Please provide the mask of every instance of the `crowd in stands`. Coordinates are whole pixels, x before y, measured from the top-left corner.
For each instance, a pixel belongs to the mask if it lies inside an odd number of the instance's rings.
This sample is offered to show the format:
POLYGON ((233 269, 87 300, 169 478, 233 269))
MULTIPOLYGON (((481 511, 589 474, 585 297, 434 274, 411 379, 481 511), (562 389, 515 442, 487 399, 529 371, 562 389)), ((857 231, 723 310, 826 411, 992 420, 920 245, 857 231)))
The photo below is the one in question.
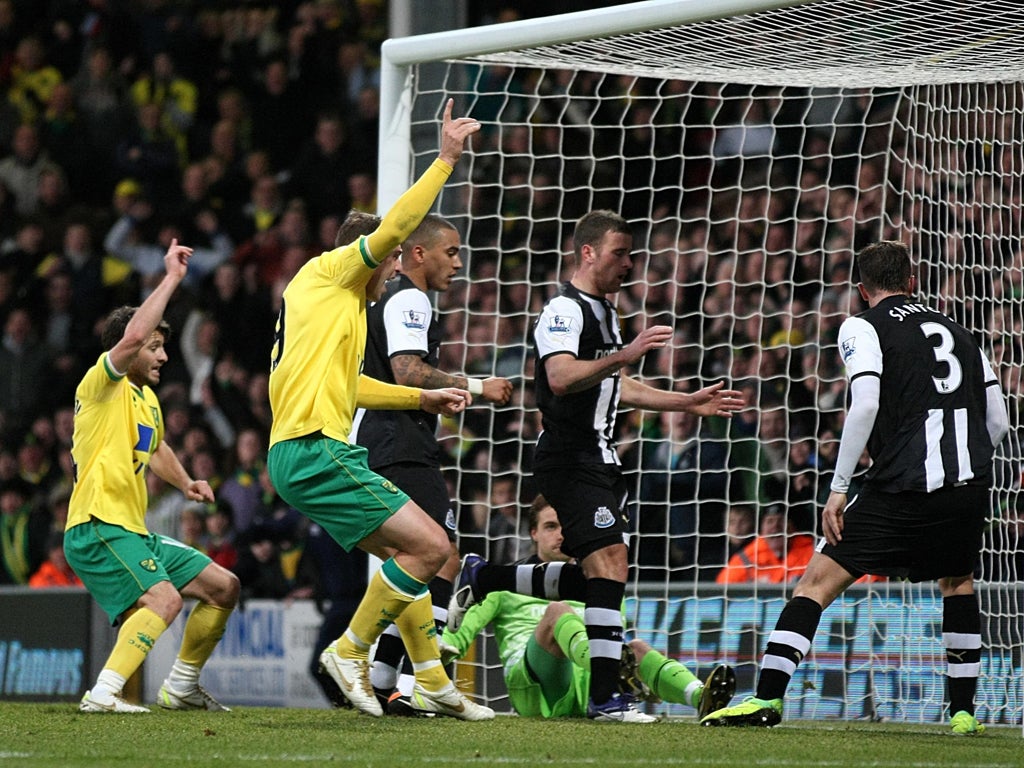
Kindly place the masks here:
POLYGON ((173 330, 160 387, 167 439, 194 477, 208 478, 219 496, 216 506, 196 505, 149 472, 150 527, 206 550, 217 562, 240 573, 248 597, 312 596, 325 577, 303 557, 308 524, 278 498, 264 468, 270 419, 266 388, 274 324, 283 286, 308 258, 332 247, 338 224, 352 207, 376 212, 375 189, 380 44, 387 35, 387 6, 383 0, 339 0, 273 3, 104 2, 80 3, 0 0, 0 364, 0 517, 3 533, 0 585, 73 581, 57 550, 74 473, 70 457, 75 386, 100 353, 99 328, 113 307, 140 303, 163 273, 163 255, 173 237, 195 249, 187 280, 166 313, 173 330))
MULTIPOLYGON (((332 247, 338 225, 350 208, 375 212, 380 47, 388 32, 385 0, 310 0, 270 3, 87 2, 0 0, 0 520, 4 537, 0 584, 25 584, 41 567, 49 584, 72 578, 52 544, 63 525, 74 472, 70 458, 75 386, 101 351, 98 331, 108 310, 143 299, 162 274, 162 256, 172 238, 195 248, 188 279, 167 310, 172 332, 160 387, 168 442, 194 477, 208 478, 219 499, 213 508, 194 504, 149 472, 149 528, 198 546, 241 576, 245 597, 325 596, 325 555, 309 546, 307 524, 277 496, 264 467, 270 420, 267 392, 269 355, 282 288, 308 258, 332 247)), ((669 161, 652 165, 642 142, 617 148, 595 182, 580 159, 566 157, 552 132, 521 125, 483 132, 473 163, 474 206, 499 212, 466 222, 469 271, 439 301, 446 333, 441 370, 513 377, 520 383, 508 407, 475 409, 442 428, 466 550, 509 562, 527 553, 530 452, 540 428, 532 402, 529 327, 563 270, 564 231, 589 205, 656 222, 644 239, 648 253, 617 300, 631 332, 652 321, 676 326, 676 344, 645 362, 644 375, 677 386, 724 377, 746 393, 751 407, 729 422, 673 414, 622 419, 623 464, 635 475, 639 576, 714 580, 723 564, 754 539, 760 510, 786 510, 783 530, 812 535, 840 432, 845 386, 834 342, 839 323, 853 306, 848 258, 865 237, 890 236, 869 209, 872 165, 849 163, 814 216, 779 210, 767 233, 757 228, 781 198, 769 196, 767 182, 714 186, 727 191, 712 202, 693 192, 730 169, 705 147, 685 170, 688 189, 646 180, 636 186, 660 190, 654 200, 621 194, 629 179, 670 179, 681 172, 669 161), (553 163, 488 163, 498 145, 507 156, 562 158, 553 163), (704 210, 737 212, 711 223, 704 210), (760 210, 757 227, 743 217, 760 210)), ((714 117, 677 114, 665 158, 708 138, 684 125, 712 125, 714 117)), ((798 182, 804 207, 826 180, 809 164, 798 182)), ((639 128, 653 119, 649 101, 634 97, 628 116, 639 128)), ((490 127, 507 120, 509 104, 491 116, 482 97, 473 112, 490 127)), ((1019 290, 1020 252, 1006 272, 1007 291, 1019 290)), ((612 136, 575 124, 597 146, 612 136)), ((729 153, 724 126, 714 151, 729 153)), ((484 22, 515 17, 509 9, 484 22)))

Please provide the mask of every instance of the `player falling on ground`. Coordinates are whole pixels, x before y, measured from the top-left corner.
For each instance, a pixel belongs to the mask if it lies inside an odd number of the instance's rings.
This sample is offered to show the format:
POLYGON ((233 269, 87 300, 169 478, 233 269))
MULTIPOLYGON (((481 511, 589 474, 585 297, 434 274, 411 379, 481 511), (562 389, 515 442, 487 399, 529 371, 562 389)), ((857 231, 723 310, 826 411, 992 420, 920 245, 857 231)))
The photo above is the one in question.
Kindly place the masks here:
POLYGON ((842 323, 838 341, 853 396, 843 430, 831 491, 822 514, 824 537, 769 636, 754 696, 738 705, 709 714, 701 723, 714 726, 773 726, 782 720, 784 695, 797 666, 810 650, 822 613, 847 587, 864 574, 877 574, 917 581, 937 579, 943 602, 942 634, 946 652, 951 725, 955 735, 974 735, 985 731, 974 715, 974 702, 981 659, 981 620, 973 579, 990 505, 994 450, 1008 431, 1007 411, 994 369, 970 333, 953 320, 913 299, 915 284, 909 252, 903 243, 884 241, 866 247, 856 255, 860 294, 870 308, 842 323), (865 446, 873 460, 859 494, 847 501, 851 477, 865 446))
MULTIPOLYGON (((500 591, 493 592, 466 612, 458 631, 446 631, 441 638, 442 651, 446 656, 461 657, 485 628, 492 625, 512 708, 520 715, 539 717, 586 717, 590 685, 590 646, 581 613, 584 607, 580 602, 552 601, 500 591)), ((636 638, 623 646, 619 690, 633 696, 657 699, 692 706, 701 717, 727 704, 735 691, 735 674, 727 665, 716 666, 703 683, 677 660, 668 658, 643 641, 636 638)), ((565 563, 570 559, 561 552, 562 530, 555 511, 541 495, 535 498, 530 509, 530 534, 537 552, 526 564, 565 563)), ((555 568, 549 566, 548 575, 554 575, 555 568)))

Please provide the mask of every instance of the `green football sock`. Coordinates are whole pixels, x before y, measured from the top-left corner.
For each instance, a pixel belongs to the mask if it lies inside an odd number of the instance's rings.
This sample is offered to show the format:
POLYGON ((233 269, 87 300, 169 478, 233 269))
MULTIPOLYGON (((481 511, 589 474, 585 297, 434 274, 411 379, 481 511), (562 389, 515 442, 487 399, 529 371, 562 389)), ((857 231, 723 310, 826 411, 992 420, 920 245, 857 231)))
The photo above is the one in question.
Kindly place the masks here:
POLYGON ((589 669, 590 663, 590 649, 585 625, 582 619, 574 612, 571 611, 560 616, 555 625, 554 630, 555 641, 566 656, 575 664, 585 669, 589 669))
POLYGON ((639 676, 651 689, 653 693, 664 701, 684 704, 696 707, 703 686, 700 680, 686 667, 678 661, 670 659, 661 653, 652 649, 643 656, 639 666, 639 676))

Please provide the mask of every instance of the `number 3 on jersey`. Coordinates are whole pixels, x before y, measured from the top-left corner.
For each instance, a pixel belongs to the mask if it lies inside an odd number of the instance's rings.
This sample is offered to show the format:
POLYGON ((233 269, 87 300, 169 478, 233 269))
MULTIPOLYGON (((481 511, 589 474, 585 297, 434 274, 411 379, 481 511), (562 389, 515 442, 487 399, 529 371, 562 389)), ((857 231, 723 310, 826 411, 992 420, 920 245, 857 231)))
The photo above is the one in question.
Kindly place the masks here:
POLYGON ((954 339, 949 330, 944 326, 938 323, 927 322, 920 325, 921 330, 926 337, 939 336, 941 342, 932 349, 936 360, 947 365, 949 370, 945 377, 932 376, 937 391, 941 394, 950 394, 960 387, 963 379, 962 365, 953 353, 954 339))

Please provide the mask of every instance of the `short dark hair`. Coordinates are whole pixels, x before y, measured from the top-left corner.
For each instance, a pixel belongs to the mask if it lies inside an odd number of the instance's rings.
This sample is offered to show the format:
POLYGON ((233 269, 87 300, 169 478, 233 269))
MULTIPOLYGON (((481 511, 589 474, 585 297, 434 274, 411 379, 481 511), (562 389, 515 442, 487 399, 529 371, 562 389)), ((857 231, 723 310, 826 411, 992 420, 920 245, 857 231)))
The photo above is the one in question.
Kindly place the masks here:
POLYGON ((529 529, 531 532, 538 529, 539 524, 539 515, 541 511, 551 505, 542 494, 537 494, 530 505, 529 512, 529 529))
MULTIPOLYGON (((112 311, 107 318, 102 331, 101 338, 103 349, 109 351, 121 340, 128 324, 138 309, 138 307, 128 306, 122 306, 112 311)), ((154 330, 162 334, 165 342, 170 339, 171 331, 170 325, 162 319, 154 330)))
POLYGON ((594 246, 599 243, 607 232, 614 232, 631 236, 633 234, 629 224, 622 216, 610 210, 600 209, 587 213, 578 220, 575 226, 573 236, 573 248, 576 255, 580 255, 584 245, 594 246))
POLYGON ((455 226, 445 218, 435 214, 427 214, 417 227, 406 239, 404 245, 409 249, 418 245, 430 248, 435 244, 443 231, 448 230, 456 230, 455 226))
POLYGON ((355 241, 361 236, 368 235, 375 231, 381 224, 381 217, 368 213, 355 210, 351 210, 339 227, 335 240, 335 249, 355 241))
POLYGON ((867 246, 857 253, 855 261, 859 275, 859 280, 870 292, 881 291, 895 293, 906 292, 909 288, 912 270, 909 248, 901 242, 887 240, 877 242, 867 246))

